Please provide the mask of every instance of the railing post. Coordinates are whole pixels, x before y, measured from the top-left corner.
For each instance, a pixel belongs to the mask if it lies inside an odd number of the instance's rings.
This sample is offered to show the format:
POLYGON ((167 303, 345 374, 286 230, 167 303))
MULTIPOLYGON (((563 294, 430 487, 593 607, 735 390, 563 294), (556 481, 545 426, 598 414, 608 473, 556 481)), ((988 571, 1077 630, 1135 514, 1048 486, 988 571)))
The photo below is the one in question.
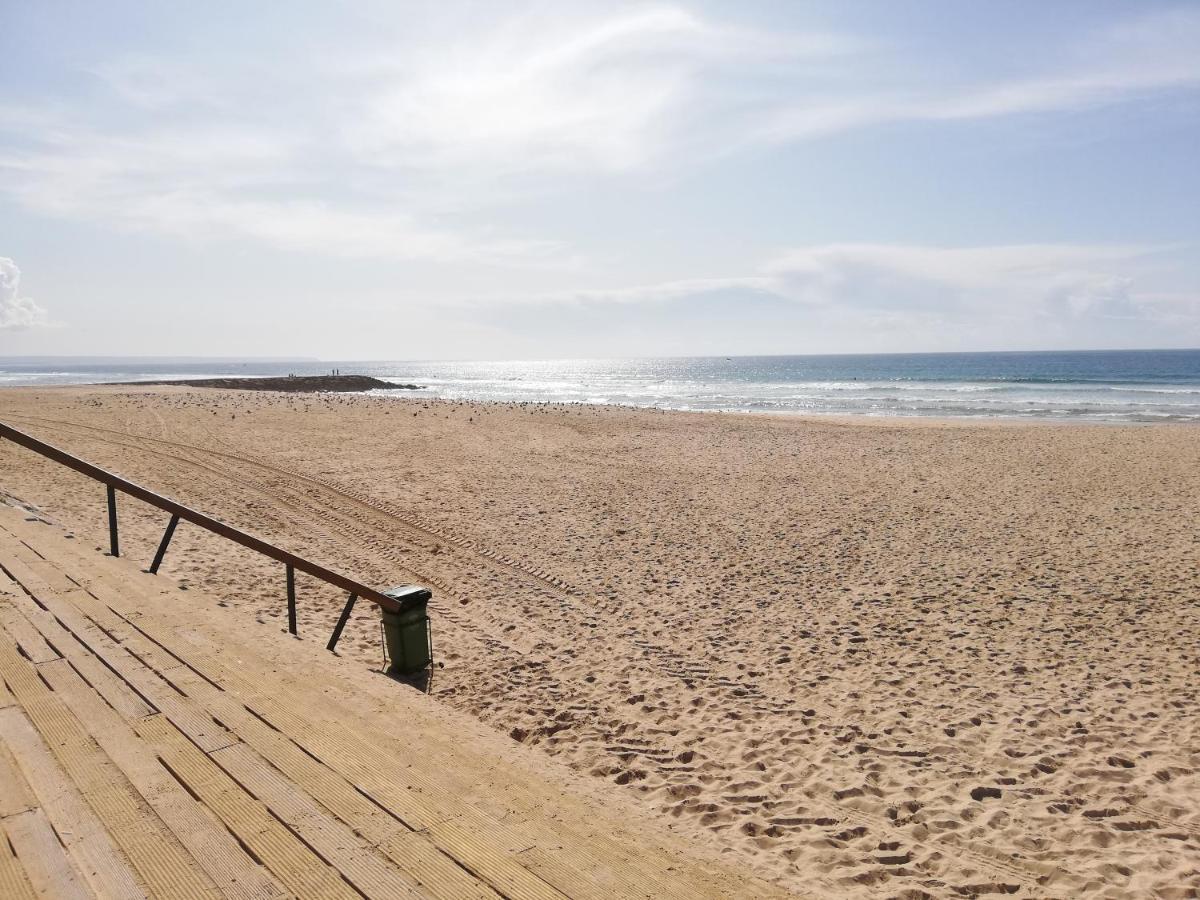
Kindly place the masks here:
POLYGON ((348 620, 357 598, 356 593, 350 593, 348 600, 341 614, 330 639, 327 645, 327 650, 333 651, 337 643, 348 620))
POLYGON ((286 567, 287 585, 288 621, 288 629, 291 634, 297 635, 295 589, 294 568, 289 563, 286 567))
POLYGON ((150 574, 156 574, 160 566, 179 520, 179 515, 172 515, 172 516, 162 538, 153 561, 148 570, 150 574))
POLYGON ((119 557, 118 525, 115 488, 111 485, 107 485, 107 494, 108 514, 110 537, 110 548, 111 556, 115 557, 119 557))

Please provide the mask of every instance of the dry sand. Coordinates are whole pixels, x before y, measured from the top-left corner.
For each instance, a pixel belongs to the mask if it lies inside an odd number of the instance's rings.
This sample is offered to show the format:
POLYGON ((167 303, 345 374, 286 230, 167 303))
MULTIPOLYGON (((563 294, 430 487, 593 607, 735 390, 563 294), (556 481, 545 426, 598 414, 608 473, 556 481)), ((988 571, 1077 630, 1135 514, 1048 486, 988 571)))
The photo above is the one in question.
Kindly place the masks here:
MULTIPOLYGON (((284 396, 177 388, 116 388, 0 391, 0 419, 372 584, 420 581, 435 588, 435 695, 646 805, 669 824, 786 885, 824 896, 905 897, 973 895, 1195 897, 1200 889, 1200 431, 1194 428, 843 421, 565 407, 515 407, 362 397, 284 396)), ((281 567, 183 524, 162 570, 224 598, 232 614, 285 624, 281 567)), ((99 547, 107 540, 101 487, 9 443, 0 441, 0 485, 99 547)), ((121 506, 123 555, 150 560, 166 517, 128 499, 121 506)), ((303 577, 299 580, 301 636, 324 642, 343 599, 303 577)), ((379 665, 378 621, 364 603, 347 629, 340 652, 379 665)))

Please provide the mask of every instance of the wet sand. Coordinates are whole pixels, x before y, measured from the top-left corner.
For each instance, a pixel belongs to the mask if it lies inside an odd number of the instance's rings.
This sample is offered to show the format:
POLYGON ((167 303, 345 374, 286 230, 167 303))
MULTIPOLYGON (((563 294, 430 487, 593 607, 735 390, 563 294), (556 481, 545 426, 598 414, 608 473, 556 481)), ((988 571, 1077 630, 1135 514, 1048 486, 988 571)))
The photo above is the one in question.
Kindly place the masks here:
MULTIPOLYGON (((570 407, 487 405, 359 396, 287 395, 164 387, 101 387, 0 391, 0 419, 368 583, 422 582, 434 588, 435 696, 570 764, 598 791, 620 791, 686 834, 787 885, 824 896, 1191 896, 1200 880, 1200 524, 1200 430, 1184 426, 1127 427, 811 419, 570 407)), ((222 597, 231 614, 286 625, 282 567, 181 525, 162 573, 222 597)), ((107 541, 102 487, 19 448, 0 441, 0 486, 99 548, 107 541)), ((166 516, 128 500, 121 505, 123 556, 151 559, 166 516)), ((301 636, 324 643, 345 598, 299 578, 301 636)), ((360 603, 340 651, 371 666, 380 664, 379 624, 360 603)))

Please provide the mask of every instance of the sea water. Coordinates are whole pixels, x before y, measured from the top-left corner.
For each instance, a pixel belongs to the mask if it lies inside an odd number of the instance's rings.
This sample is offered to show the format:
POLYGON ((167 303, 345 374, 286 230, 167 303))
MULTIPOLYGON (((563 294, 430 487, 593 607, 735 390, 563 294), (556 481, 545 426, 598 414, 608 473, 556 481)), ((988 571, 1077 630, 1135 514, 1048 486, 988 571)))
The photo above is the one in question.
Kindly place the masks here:
POLYGON ((492 361, 185 361, 0 359, 0 385, 64 384, 228 376, 261 376, 294 374, 365 374, 423 386, 397 395, 493 401, 612 404, 669 409, 884 416, 1044 418, 1115 422, 1200 421, 1200 350, 1028 352, 492 361))

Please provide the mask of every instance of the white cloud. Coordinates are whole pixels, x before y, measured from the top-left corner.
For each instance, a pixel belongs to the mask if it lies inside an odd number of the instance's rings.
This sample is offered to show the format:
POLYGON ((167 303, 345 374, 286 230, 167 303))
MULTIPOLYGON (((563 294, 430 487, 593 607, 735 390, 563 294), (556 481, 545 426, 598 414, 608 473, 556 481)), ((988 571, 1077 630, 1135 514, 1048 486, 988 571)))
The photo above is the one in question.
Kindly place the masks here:
POLYGON ((785 61, 823 58, 848 52, 856 44, 846 38, 820 33, 781 36, 711 22, 681 8, 665 7, 637 12, 569 19, 521 16, 495 27, 457 36, 447 44, 420 49, 402 66, 380 65, 381 82, 363 103, 364 117, 350 128, 351 147, 360 154, 420 167, 473 166, 491 174, 516 171, 621 172, 655 165, 679 148, 679 139, 693 129, 708 129, 719 82, 785 61))
POLYGON ((662 339, 689 333, 707 352, 792 353, 986 350, 1002 348, 1061 349, 1130 346, 1193 346, 1200 341, 1200 291, 1192 246, 1160 246, 1039 244, 962 247, 892 244, 824 244, 792 248, 744 275, 573 291, 537 298, 543 307, 530 311, 523 303, 503 303, 489 314, 498 320, 537 316, 585 330, 600 323, 613 332, 646 330, 662 339))
POLYGON ((9 191, 31 209, 67 218, 97 219, 131 229, 202 240, 249 238, 277 248, 353 258, 424 259, 445 262, 471 261, 498 265, 569 265, 573 259, 554 242, 500 237, 469 230, 439 227, 387 201, 324 200, 317 184, 299 185, 298 154, 284 141, 251 132, 154 133, 124 140, 82 131, 64 131, 48 141, 53 150, 36 156, 0 155, 0 168, 13 176, 9 191))
POLYGON ((46 325, 48 321, 46 311, 32 299, 19 296, 20 270, 11 258, 0 257, 0 330, 17 330, 46 325))
POLYGON ((765 31, 707 17, 681 6, 580 11, 551 5, 531 14, 494 6, 413 16, 319 49, 295 39, 251 56, 228 48, 214 55, 123 56, 93 67, 98 96, 0 109, 0 188, 35 212, 196 238, 252 239, 265 245, 326 255, 535 267, 573 264, 578 252, 537 234, 549 226, 498 219, 498 199, 537 197, 570 179, 602 187, 633 175, 671 176, 746 148, 807 140, 887 122, 934 122, 1088 108, 1200 83, 1200 13, 1148 16, 1065 47, 1054 71, 1023 73, 972 83, 930 85, 920 60, 862 37, 813 30, 765 31))
POLYGON ((778 293, 804 303, 876 309, 993 311, 999 314, 1023 314, 1050 310, 1078 315, 1097 314, 1112 307, 1119 294, 1129 300, 1133 276, 1159 248, 1138 246, 1045 244, 984 246, 962 248, 893 244, 831 244, 798 248, 780 255, 765 267, 778 293))
POLYGON ((723 278, 688 279, 627 287, 583 289, 526 298, 535 302, 614 303, 624 304, 668 301, 688 297, 731 291, 760 291, 771 292, 775 286, 775 280, 767 275, 723 278))
POLYGON ((967 121, 1026 114, 1073 111, 1120 104, 1155 93, 1200 85, 1200 12, 1182 9, 1148 15, 1086 37, 1075 47, 1065 47, 1057 70, 1032 75, 1003 77, 969 84, 941 84, 931 87, 877 84, 871 88, 829 93, 802 92, 798 98, 765 112, 754 134, 755 139, 775 143, 799 141, 882 124, 910 122, 967 121))
POLYGON ((0 187, 35 212, 191 237, 248 237, 272 246, 334 255, 526 266, 572 265, 576 254, 553 241, 511 232, 501 235, 482 208, 515 177, 524 183, 517 193, 538 193, 551 175, 575 176, 647 170, 678 150, 682 133, 705 123, 701 83, 735 67, 843 53, 849 42, 821 35, 778 36, 712 23, 676 6, 632 12, 518 14, 490 22, 475 8, 469 21, 406 22, 411 33, 379 39, 366 33, 334 55, 205 59, 129 57, 92 68, 106 103, 16 110, 0 119, 0 187), (449 209, 458 215, 451 225, 442 214, 449 209))
POLYGON ((729 277, 673 281, 606 289, 584 289, 530 298, 548 304, 675 304, 684 317, 687 304, 720 295, 731 306, 757 295, 788 301, 802 318, 826 332, 860 336, 865 340, 902 336, 927 346, 934 333, 950 340, 995 332, 1036 346, 1040 329, 1049 329, 1057 335, 1120 335, 1123 323, 1154 329, 1173 344, 1188 334, 1200 339, 1200 290, 1163 292, 1154 285, 1187 283, 1188 276, 1181 264, 1193 248, 1172 246, 1038 244, 965 247, 852 243, 803 246, 781 253, 754 272, 729 277))

